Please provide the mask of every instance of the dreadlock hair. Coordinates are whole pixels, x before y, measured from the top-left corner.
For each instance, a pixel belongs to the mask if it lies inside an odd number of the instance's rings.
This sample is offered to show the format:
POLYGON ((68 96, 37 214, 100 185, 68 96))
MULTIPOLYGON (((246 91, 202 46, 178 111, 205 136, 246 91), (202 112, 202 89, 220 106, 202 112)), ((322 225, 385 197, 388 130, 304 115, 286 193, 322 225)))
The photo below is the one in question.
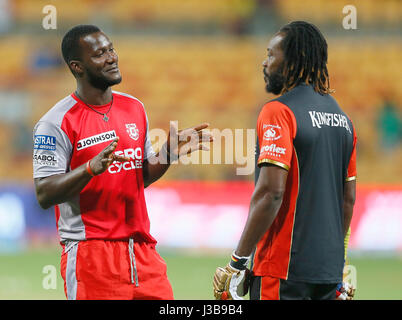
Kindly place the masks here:
POLYGON ((315 91, 321 94, 326 94, 334 92, 330 87, 329 77, 327 67, 327 61, 328 57, 327 48, 327 43, 323 35, 315 25, 302 21, 294 21, 282 27, 278 33, 284 34, 284 38, 282 41, 282 48, 284 52, 285 59, 283 71, 286 80, 283 88, 282 93, 286 92, 302 83, 306 83, 312 85, 315 91))

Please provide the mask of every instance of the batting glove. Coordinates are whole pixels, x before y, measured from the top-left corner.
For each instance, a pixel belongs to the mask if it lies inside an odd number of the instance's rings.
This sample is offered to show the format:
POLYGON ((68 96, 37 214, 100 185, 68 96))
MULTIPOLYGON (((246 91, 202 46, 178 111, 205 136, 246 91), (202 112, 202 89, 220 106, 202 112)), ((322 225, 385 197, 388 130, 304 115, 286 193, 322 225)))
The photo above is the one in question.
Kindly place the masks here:
POLYGON ((248 291, 248 279, 249 271, 247 268, 250 257, 240 257, 232 253, 232 258, 228 265, 224 268, 220 267, 217 268, 214 277, 213 285, 215 300, 243 300, 242 296, 246 295, 248 291))
POLYGON ((347 282, 343 282, 339 284, 338 285, 336 291, 336 300, 353 300, 355 292, 356 289, 350 284, 347 282))

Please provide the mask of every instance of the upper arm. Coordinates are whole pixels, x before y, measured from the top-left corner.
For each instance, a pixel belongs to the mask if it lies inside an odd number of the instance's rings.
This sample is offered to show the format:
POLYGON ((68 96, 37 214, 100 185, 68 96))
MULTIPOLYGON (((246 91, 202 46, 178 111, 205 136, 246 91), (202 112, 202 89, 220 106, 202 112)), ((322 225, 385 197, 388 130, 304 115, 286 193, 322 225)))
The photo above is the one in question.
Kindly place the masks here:
POLYGON ((286 170, 289 170, 293 153, 293 139, 295 138, 297 129, 296 120, 292 111, 285 105, 277 101, 272 101, 265 105, 258 118, 257 130, 260 152, 257 163, 260 167, 264 163, 272 164, 280 167, 286 170))
POLYGON ((275 200, 281 199, 284 193, 286 188, 286 184, 288 173, 288 171, 282 167, 272 164, 264 163, 266 164, 261 165, 261 168, 259 176, 255 189, 257 193, 262 193, 262 195, 270 194, 275 200))
POLYGON ((354 205, 356 197, 356 180, 349 180, 351 181, 346 181, 344 185, 344 202, 354 205))
POLYGON ((355 129, 353 126, 353 147, 349 162, 347 170, 347 174, 346 181, 347 182, 351 181, 356 180, 357 173, 356 164, 356 149, 357 139, 355 129))
POLYGON ((70 141, 65 132, 59 127, 49 122, 39 121, 33 131, 34 138, 33 157, 33 178, 40 178, 58 174, 66 173, 69 167, 72 150, 72 146, 70 141))

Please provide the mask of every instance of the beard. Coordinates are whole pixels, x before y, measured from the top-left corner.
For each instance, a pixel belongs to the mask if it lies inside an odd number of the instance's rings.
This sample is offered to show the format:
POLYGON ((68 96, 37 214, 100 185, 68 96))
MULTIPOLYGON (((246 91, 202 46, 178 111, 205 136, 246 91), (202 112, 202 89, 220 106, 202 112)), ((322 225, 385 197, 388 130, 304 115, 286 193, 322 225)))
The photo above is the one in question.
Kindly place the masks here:
POLYGON ((104 90, 111 86, 118 84, 122 81, 122 79, 121 74, 119 77, 115 78, 108 78, 104 76, 96 75, 89 70, 87 70, 87 73, 89 82, 93 87, 98 88, 104 90))
POLYGON ((264 69, 263 72, 265 76, 266 86, 265 88, 268 93, 272 93, 276 95, 280 94, 281 93, 285 83, 285 78, 282 73, 282 68, 279 69, 279 70, 273 73, 269 74, 269 75, 265 73, 264 69))

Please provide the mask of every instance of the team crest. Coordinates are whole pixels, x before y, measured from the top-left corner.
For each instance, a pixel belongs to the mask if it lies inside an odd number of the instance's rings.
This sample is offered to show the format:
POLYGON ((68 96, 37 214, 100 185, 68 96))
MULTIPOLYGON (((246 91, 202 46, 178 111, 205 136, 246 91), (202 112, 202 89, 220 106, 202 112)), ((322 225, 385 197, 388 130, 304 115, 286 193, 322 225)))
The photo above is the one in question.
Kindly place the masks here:
POLYGON ((133 124, 126 124, 126 130, 130 137, 134 140, 138 140, 139 136, 139 128, 138 130, 135 123, 131 123, 133 124))

